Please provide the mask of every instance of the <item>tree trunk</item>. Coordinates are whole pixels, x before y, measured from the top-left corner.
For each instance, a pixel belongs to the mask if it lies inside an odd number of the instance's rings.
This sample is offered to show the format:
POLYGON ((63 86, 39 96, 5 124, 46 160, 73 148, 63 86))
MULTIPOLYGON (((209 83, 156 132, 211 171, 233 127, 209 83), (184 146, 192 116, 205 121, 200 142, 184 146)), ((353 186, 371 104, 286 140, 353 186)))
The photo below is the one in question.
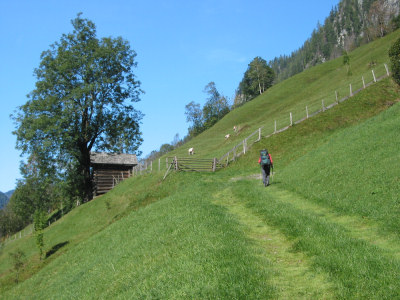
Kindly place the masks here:
POLYGON ((93 187, 92 176, 90 168, 90 153, 88 150, 87 153, 85 155, 85 164, 83 170, 84 179, 84 183, 85 191, 84 189, 85 194, 85 198, 84 200, 85 202, 93 199, 93 187))
POLYGON ((90 151, 87 146, 85 142, 84 142, 79 146, 80 152, 79 167, 79 171, 82 177, 82 192, 83 202, 85 202, 89 201, 94 198, 93 197, 93 187, 92 176, 90 166, 90 151))

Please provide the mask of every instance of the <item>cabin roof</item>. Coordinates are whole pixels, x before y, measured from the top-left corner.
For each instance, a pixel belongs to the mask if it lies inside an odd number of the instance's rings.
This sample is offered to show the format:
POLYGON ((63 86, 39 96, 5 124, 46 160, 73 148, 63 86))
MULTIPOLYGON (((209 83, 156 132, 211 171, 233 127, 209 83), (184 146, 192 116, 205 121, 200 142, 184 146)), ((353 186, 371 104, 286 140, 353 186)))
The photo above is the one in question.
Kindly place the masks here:
POLYGON ((100 152, 102 153, 96 152, 91 152, 90 155, 90 161, 92 165, 100 165, 98 164, 107 165, 117 165, 134 166, 138 164, 137 158, 135 154, 117 153, 110 153, 100 152))

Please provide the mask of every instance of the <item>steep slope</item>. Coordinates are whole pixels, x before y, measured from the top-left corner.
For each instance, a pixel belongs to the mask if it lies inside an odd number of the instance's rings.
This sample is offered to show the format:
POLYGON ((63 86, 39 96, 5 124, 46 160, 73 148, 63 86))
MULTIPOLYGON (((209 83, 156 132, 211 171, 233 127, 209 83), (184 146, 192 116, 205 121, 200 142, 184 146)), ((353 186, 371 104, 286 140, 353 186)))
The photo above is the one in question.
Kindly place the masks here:
MULTIPOLYGON (((281 233, 292 242, 290 248, 296 253, 303 253, 315 272, 325 274, 333 287, 335 298, 395 299, 399 297, 400 291, 398 284, 400 273, 400 235, 398 219, 399 209, 400 176, 398 172, 400 138, 398 133, 400 117, 400 103, 393 104, 393 100, 399 103, 398 90, 387 91, 379 96, 393 107, 372 118, 349 127, 340 122, 334 124, 339 116, 346 119, 349 115, 329 111, 323 120, 313 119, 314 124, 324 124, 327 131, 322 135, 315 126, 313 131, 307 124, 300 125, 285 133, 279 138, 285 141, 263 141, 259 147, 271 147, 268 149, 288 148, 294 153, 290 159, 283 162, 274 177, 275 184, 266 190, 259 182, 256 186, 250 176, 243 176, 231 190, 237 206, 244 206, 250 215, 255 215, 263 222, 281 233), (315 146, 304 153, 304 148, 309 148, 303 143, 305 138, 315 146), (302 138, 296 143, 287 141, 295 135, 302 138)), ((371 96, 378 96, 370 91, 353 99, 363 106, 372 104, 371 96)), ((281 149, 277 151, 278 162, 281 153, 289 149, 281 149)), ((302 282, 298 282, 294 286, 301 289, 302 282)), ((289 262, 284 255, 282 265, 289 262)), ((253 162, 257 152, 253 149, 253 162)), ((271 234, 266 230, 265 235, 271 234)))
POLYGON ((283 186, 296 192, 307 198, 340 212, 346 212, 378 222, 381 228, 400 236, 400 204, 398 196, 400 189, 400 176, 398 171, 400 167, 400 137, 399 133, 400 105, 396 104, 392 108, 365 122, 343 132, 339 132, 330 138, 328 142, 297 160, 284 169, 278 178, 282 178, 283 186))
POLYGON ((189 142, 183 147, 171 152, 167 156, 177 156, 187 155, 187 148, 195 147, 197 157, 220 157, 235 145, 258 128, 263 126, 264 136, 274 131, 274 121, 276 120, 278 129, 289 125, 289 113, 292 112, 294 120, 298 120, 306 116, 306 105, 310 113, 320 109, 322 99, 326 106, 336 101, 335 91, 339 98, 349 95, 349 85, 352 84, 352 90, 355 91, 363 86, 362 79, 366 82, 373 82, 372 69, 378 77, 386 73, 383 63, 388 63, 388 49, 399 36, 400 30, 374 42, 359 48, 349 54, 350 58, 350 68, 353 74, 349 76, 341 58, 324 63, 290 78, 274 86, 258 97, 243 106, 232 111, 214 126, 189 142), (238 134, 233 132, 233 126, 240 126, 241 130, 238 134), (231 138, 227 140, 223 137, 230 132, 231 138))
POLYGON ((341 0, 336 7, 331 10, 330 14, 325 20, 322 25, 318 24, 311 36, 298 50, 292 52, 290 56, 281 56, 272 60, 269 63, 277 75, 277 81, 281 81, 290 77, 312 66, 342 55, 343 50, 349 51, 360 45, 365 44, 386 34, 400 27, 399 20, 399 11, 400 5, 399 0, 341 0))
MULTIPOLYGON (((398 161, 398 155, 393 155, 383 164, 382 173, 391 175, 393 187, 385 191, 386 182, 371 180, 369 169, 365 178, 361 162, 356 162, 346 175, 335 177, 336 163, 334 151, 341 151, 341 164, 350 164, 357 155, 355 150, 373 146, 379 131, 379 140, 386 148, 377 147, 372 153, 374 157, 381 153, 390 154, 397 145, 396 127, 399 121, 398 89, 390 79, 385 79, 337 106, 286 131, 257 143, 246 155, 227 169, 212 174, 176 173, 161 181, 163 172, 129 178, 109 193, 75 209, 45 230, 46 259, 39 263, 34 237, 29 236, 7 242, 0 254, 1 290, 0 299, 29 298, 33 290, 36 298, 167 298, 174 299, 197 298, 338 298, 396 298, 400 293, 398 285, 400 244, 395 229, 398 187, 398 176, 391 169, 398 161), (271 189, 265 189, 258 179, 259 168, 257 164, 258 148, 268 147, 274 156, 276 172, 271 189), (13 265, 7 254, 22 248, 27 258, 21 284, 12 283, 15 273, 9 271, 13 265), (383 201, 374 204, 374 194, 367 193, 376 190, 383 201), (331 187, 323 188, 330 181, 341 187, 340 191, 331 187), (324 177, 312 176, 323 169, 328 175, 324 177), (347 182, 355 179, 358 193, 347 182), (369 215, 364 215, 364 205, 371 208, 369 215), (369 119, 383 111, 382 115, 369 119), (373 207, 380 208, 374 214, 373 207), (312 183, 304 185, 310 178, 312 183), (305 166, 312 168, 306 172, 305 166)), ((334 78, 337 70, 328 64, 315 69, 317 76, 310 72, 298 75, 297 79, 275 87, 273 103, 268 93, 232 112, 219 124, 195 139, 201 156, 215 155, 236 141, 223 141, 223 133, 237 123, 244 125, 243 134, 250 132, 279 110, 306 103, 299 95, 318 98, 331 83, 327 78, 334 78), (209 145, 211 139, 217 145, 209 145)), ((368 47, 358 53, 381 51, 382 58, 394 36, 377 42, 376 50, 368 47)), ((367 60, 351 54, 353 60, 362 64, 367 60)), ((185 149, 178 149, 176 153, 184 153, 185 149)))
MULTIPOLYGON (((335 114, 340 114, 353 104, 349 101, 338 108, 339 112, 329 111, 326 116, 320 115, 316 119, 330 119, 332 126, 326 136, 321 129, 322 142, 317 134, 310 142, 318 146, 288 163, 276 174, 272 187, 266 189, 252 176, 246 176, 248 170, 240 171, 244 161, 255 163, 256 149, 236 165, 215 174, 180 173, 170 176, 164 184, 180 183, 171 195, 130 214, 86 240, 46 266, 38 274, 3 295, 7 297, 28 297, 33 289, 39 298, 52 298, 59 294, 66 298, 103 298, 147 297, 176 299, 195 298, 283 298, 396 298, 400 292, 397 282, 400 275, 400 241, 384 230, 385 226, 354 212, 354 207, 361 208, 370 201, 351 193, 353 186, 343 184, 348 179, 342 176, 338 179, 354 204, 351 210, 331 205, 324 188, 311 199, 289 190, 298 187, 292 178, 302 178, 304 170, 303 161, 315 169, 334 168, 337 161, 325 158, 341 148, 343 163, 353 158, 355 146, 371 142, 379 129, 380 139, 389 143, 388 149, 392 149, 397 140, 392 138, 399 120, 400 103, 376 117, 355 125, 335 125, 335 114), (325 157, 321 162, 319 156, 325 157)), ((350 101, 367 103, 362 94, 350 101)), ((390 102, 397 96, 391 91, 384 99, 390 102)), ((385 219, 388 209, 382 209, 376 214, 385 219)), ((393 203, 382 201, 378 205, 390 208, 393 203)), ((314 178, 313 183, 317 191, 322 182, 314 178)), ((308 124, 302 124, 292 129, 302 131, 308 124)), ((390 89, 389 79, 385 81, 379 89, 385 86, 390 89)), ((394 164, 398 161, 398 154, 390 158, 394 164)), ((338 194, 338 202, 348 202, 338 194)), ((265 139, 259 147, 270 145, 265 139)), ((137 178, 133 178, 129 183, 133 187, 137 178)), ((354 169, 354 174, 360 174, 360 170, 354 169)), ((122 187, 129 187, 127 180, 122 187)), ((308 128, 312 133, 316 128, 308 128)), ((393 180, 398 181, 398 175, 393 180)))

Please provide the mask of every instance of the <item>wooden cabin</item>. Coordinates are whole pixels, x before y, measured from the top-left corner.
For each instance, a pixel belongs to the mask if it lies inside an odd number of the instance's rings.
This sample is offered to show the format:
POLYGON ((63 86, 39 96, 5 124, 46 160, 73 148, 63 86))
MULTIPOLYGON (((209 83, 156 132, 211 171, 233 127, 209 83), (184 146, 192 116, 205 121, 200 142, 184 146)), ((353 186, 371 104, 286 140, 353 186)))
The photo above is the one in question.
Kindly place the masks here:
POLYGON ((104 153, 91 152, 90 156, 91 166, 93 170, 94 196, 100 195, 105 193, 112 189, 116 185, 120 182, 130 177, 133 173, 133 169, 138 163, 137 158, 135 154, 115 153, 104 153))

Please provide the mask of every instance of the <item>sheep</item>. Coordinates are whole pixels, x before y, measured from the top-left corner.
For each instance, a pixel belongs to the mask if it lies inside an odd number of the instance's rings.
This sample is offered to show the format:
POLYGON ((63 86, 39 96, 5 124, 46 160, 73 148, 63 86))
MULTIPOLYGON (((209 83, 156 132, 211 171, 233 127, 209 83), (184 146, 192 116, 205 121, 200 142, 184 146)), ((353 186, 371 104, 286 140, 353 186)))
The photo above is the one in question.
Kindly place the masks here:
POLYGON ((236 124, 233 128, 234 132, 238 131, 237 130, 237 128, 236 124))
POLYGON ((194 153, 194 148, 192 147, 193 148, 189 148, 188 151, 189 155, 193 155, 194 153))
POLYGON ((225 136, 225 140, 226 139, 230 138, 230 134, 226 134, 225 136))

